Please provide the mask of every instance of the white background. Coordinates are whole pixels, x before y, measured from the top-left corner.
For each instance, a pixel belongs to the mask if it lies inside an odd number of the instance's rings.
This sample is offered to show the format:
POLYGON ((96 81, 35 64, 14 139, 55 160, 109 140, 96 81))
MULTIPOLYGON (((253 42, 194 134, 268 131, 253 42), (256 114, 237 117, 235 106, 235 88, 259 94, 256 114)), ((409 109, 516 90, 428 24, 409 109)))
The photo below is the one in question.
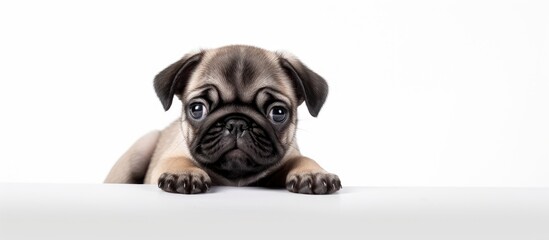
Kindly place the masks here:
POLYGON ((328 170, 339 174, 345 185, 384 186, 549 186, 549 4, 545 1, 336 1, 329 2, 311 1, 147 1, 1 1, 0 9, 0 182, 49 182, 100 183, 115 161, 138 137, 152 129, 161 129, 178 116, 180 103, 165 113, 152 88, 153 76, 188 51, 231 44, 249 44, 272 50, 285 50, 293 53, 330 83, 330 95, 318 118, 309 117, 304 105, 300 110, 299 143, 303 153, 315 159, 328 170))

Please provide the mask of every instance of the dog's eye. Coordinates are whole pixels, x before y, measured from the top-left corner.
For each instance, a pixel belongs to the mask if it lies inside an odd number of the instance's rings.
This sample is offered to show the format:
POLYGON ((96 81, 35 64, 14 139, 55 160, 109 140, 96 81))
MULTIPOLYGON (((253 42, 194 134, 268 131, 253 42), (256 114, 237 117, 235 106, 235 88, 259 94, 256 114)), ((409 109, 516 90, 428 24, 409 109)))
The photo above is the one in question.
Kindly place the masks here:
POLYGON ((287 110, 284 108, 279 106, 276 106, 272 107, 269 113, 269 116, 271 120, 277 123, 281 123, 285 121, 287 117, 287 110))
POLYGON ((202 103, 194 103, 190 105, 189 110, 190 116, 195 120, 200 120, 204 119, 207 114, 207 110, 206 106, 202 103))

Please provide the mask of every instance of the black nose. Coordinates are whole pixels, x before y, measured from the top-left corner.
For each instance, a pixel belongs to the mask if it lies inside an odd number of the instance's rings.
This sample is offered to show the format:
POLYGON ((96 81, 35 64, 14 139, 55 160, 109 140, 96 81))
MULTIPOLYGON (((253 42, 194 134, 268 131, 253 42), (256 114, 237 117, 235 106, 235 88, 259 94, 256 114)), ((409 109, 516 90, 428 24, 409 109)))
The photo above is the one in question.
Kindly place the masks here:
POLYGON ((225 121, 225 127, 229 133, 236 136, 236 137, 240 137, 244 135, 245 131, 249 128, 249 121, 244 118, 240 117, 231 117, 226 120, 225 121))

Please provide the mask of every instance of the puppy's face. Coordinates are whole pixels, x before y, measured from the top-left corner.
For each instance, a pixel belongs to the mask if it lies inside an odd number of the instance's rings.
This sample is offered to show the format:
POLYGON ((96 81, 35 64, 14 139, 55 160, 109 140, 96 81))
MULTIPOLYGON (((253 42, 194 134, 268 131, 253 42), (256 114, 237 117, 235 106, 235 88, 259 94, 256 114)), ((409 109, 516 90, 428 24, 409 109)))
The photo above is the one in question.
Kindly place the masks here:
POLYGON ((185 128, 191 154, 203 166, 229 179, 240 178, 256 174, 267 169, 282 158, 293 138, 296 120, 295 113, 297 99, 289 80, 285 77, 274 56, 263 51, 255 49, 226 48, 215 51, 206 52, 200 64, 191 78, 183 94, 184 112, 183 123, 185 128))
POLYGON ((295 134, 297 119, 297 106, 306 101, 312 115, 316 116, 326 97, 327 86, 324 80, 295 59, 288 59, 279 54, 248 46, 230 46, 222 48, 204 51, 185 57, 160 73, 155 80, 155 88, 165 108, 169 108, 173 95, 177 95, 183 103, 182 123, 182 132, 188 144, 189 151, 197 164, 228 179, 239 179, 249 177, 260 173, 279 163, 293 143, 295 134))

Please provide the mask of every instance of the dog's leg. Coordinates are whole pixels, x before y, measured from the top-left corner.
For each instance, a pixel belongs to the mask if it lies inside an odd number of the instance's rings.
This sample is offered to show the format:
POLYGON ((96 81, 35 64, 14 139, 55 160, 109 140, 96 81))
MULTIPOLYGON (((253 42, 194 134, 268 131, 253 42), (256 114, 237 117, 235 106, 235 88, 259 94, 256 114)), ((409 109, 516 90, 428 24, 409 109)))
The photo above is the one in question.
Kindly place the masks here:
POLYGON ((317 163, 313 160, 304 156, 300 156, 289 160, 284 168, 285 184, 287 189, 292 192, 310 194, 329 194, 338 191, 341 187, 341 182, 338 176, 327 172, 317 163))
POLYGON ((208 174, 203 170, 195 166, 191 161, 191 160, 185 157, 168 157, 170 158, 160 160, 158 165, 152 173, 152 183, 158 184, 158 187, 167 192, 190 194, 202 193, 208 191, 212 183, 212 182, 208 174))
POLYGON ((150 161, 153 154, 160 135, 160 131, 153 131, 143 136, 132 145, 115 164, 106 178, 104 182, 107 183, 129 183, 142 184, 150 161))

